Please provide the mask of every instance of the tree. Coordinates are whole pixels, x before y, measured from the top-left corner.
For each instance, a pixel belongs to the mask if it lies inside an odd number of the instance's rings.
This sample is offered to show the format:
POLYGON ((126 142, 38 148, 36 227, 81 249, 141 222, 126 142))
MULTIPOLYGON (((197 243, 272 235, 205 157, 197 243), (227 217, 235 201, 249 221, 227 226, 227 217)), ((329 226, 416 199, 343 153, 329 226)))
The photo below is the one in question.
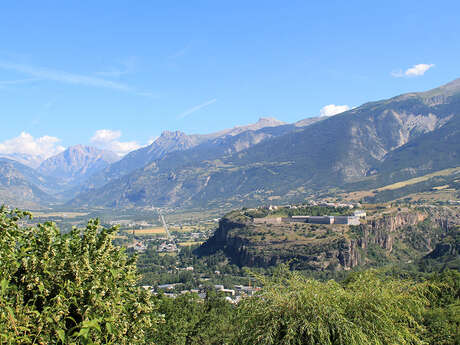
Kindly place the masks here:
POLYGON ((69 234, 61 234, 55 223, 49 222, 32 226, 19 226, 33 216, 29 213, 17 210, 9 211, 4 207, 0 207, 0 343, 5 344, 139 344, 144 343, 145 330, 154 327, 160 319, 155 310, 151 294, 135 286, 138 278, 134 258, 129 258, 123 249, 113 246, 112 241, 116 228, 102 228, 97 220, 90 220, 84 229, 74 228, 69 234))
POLYGON ((213 289, 209 289, 204 300, 200 299, 196 294, 189 293, 180 295, 175 298, 166 297, 160 293, 157 297, 159 302, 159 311, 165 315, 165 322, 158 331, 153 334, 151 338, 154 344, 163 345, 213 345, 230 344, 229 339, 233 333, 234 326, 231 321, 233 316, 234 307, 223 296, 216 293, 213 289))
POLYGON ((306 278, 298 273, 292 273, 283 268, 273 278, 267 279, 259 277, 264 285, 260 293, 255 297, 243 299, 237 309, 237 321, 238 327, 234 344, 272 344, 339 345, 352 344, 356 345, 373 344, 379 345, 388 344, 425 344, 421 339, 423 335, 422 314, 427 303, 425 285, 398 280, 382 280, 372 272, 359 273, 342 285, 334 281, 322 282, 306 278))

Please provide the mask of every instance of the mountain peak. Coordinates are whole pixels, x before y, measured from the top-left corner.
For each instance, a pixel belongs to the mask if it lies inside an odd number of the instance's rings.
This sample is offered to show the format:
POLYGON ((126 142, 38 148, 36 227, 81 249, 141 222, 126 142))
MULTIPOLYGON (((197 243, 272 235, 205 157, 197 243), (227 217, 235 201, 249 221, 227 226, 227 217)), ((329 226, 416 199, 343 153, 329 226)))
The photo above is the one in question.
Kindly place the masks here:
POLYGON ((260 117, 256 123, 257 124, 267 126, 273 126, 282 125, 286 123, 281 121, 273 117, 260 117))
POLYGON ((162 138, 171 139, 175 138, 186 137, 187 135, 187 134, 183 132, 178 130, 174 131, 170 131, 166 130, 162 132, 160 136, 162 138))
POLYGON ((46 175, 71 180, 76 180, 88 176, 96 171, 101 170, 109 164, 114 162, 119 159, 116 154, 110 151, 99 149, 95 147, 80 145, 75 145, 69 147, 64 151, 43 161, 38 168, 38 171, 46 175))

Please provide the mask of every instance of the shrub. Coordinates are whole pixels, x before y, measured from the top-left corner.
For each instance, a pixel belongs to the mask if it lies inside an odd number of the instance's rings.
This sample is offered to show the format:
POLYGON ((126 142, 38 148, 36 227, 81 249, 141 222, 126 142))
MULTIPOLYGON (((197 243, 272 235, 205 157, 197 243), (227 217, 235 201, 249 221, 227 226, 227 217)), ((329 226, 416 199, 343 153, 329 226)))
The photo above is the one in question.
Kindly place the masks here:
POLYGON ((19 226, 18 222, 24 222, 31 214, 17 210, 9 211, 4 207, 0 207, 0 307, 0 344, 137 344, 144 343, 144 329, 155 326, 159 319, 154 307, 150 293, 141 290, 135 286, 138 278, 134 259, 127 256, 123 249, 115 247, 111 242, 116 228, 105 229, 100 227, 98 220, 91 220, 84 229, 73 229, 69 234, 61 234, 54 223, 49 222, 35 226, 19 226))

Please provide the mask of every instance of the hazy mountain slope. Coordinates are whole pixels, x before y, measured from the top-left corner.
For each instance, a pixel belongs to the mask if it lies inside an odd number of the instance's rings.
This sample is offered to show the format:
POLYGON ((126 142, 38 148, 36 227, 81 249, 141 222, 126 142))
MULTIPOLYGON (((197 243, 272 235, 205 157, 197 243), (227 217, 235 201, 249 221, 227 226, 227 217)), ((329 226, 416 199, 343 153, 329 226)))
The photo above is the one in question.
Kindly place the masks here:
MULTIPOLYGON (((147 205, 164 206, 201 206, 223 204, 257 203, 280 198, 285 200, 300 199, 311 191, 332 188, 362 179, 381 170, 397 168, 388 163, 388 169, 383 165, 385 160, 390 162, 391 152, 419 138, 419 146, 431 137, 426 133, 441 133, 455 127, 460 111, 458 103, 460 81, 456 80, 440 88, 421 93, 406 94, 386 100, 366 104, 341 114, 296 130, 292 130, 254 142, 240 150, 228 150, 230 142, 226 142, 219 150, 219 142, 208 142, 179 154, 173 153, 103 187, 95 192, 80 196, 76 201, 86 204, 113 206, 143 206, 147 205)), ((446 135, 449 144, 437 146, 439 150, 444 150, 446 155, 452 156, 449 152, 458 152, 458 142, 446 135)), ((416 171, 420 169, 419 161, 407 161, 407 165, 416 171)), ((440 154, 430 150, 429 155, 440 154)), ((432 169, 437 169, 434 159, 432 169)), ((231 140, 238 140, 240 136, 236 136, 231 140)))
POLYGON ((56 155, 47 159, 38 167, 37 171, 45 175, 56 177, 62 179, 68 183, 74 183, 77 181, 84 179, 108 166, 111 163, 116 161, 120 158, 113 152, 105 150, 101 150, 94 147, 75 145, 56 155))
MULTIPOLYGON (((152 193, 158 184, 163 184, 172 188, 170 198, 177 200, 181 198, 190 198, 192 194, 188 191, 182 190, 173 186, 176 179, 176 172, 187 171, 192 179, 196 171, 200 172, 211 164, 219 164, 219 158, 241 151, 261 142, 299 129, 293 125, 284 125, 275 127, 267 127, 254 131, 246 131, 234 136, 229 135, 206 141, 188 150, 179 150, 166 154, 163 158, 150 163, 128 175, 115 180, 98 189, 83 192, 71 203, 77 205, 81 203, 88 204, 120 204, 122 200, 114 201, 109 195, 121 195, 120 199, 123 199, 123 203, 130 204, 145 195, 152 193)), ((165 197, 159 193, 156 197, 161 199, 165 197)), ((192 180, 189 184, 194 185, 192 180)))
POLYGON ((43 157, 26 154, 20 153, 12 153, 10 154, 0 153, 0 158, 4 158, 18 162, 24 165, 34 169, 38 167, 44 159, 43 157))
POLYGON ((189 136, 182 132, 178 131, 173 132, 165 131, 150 145, 131 152, 120 160, 108 166, 84 181, 78 190, 85 191, 99 187, 111 181, 122 177, 142 167, 151 162, 161 158, 169 152, 185 150, 195 146, 200 142, 199 138, 189 136))
POLYGON ((215 139, 220 137, 229 136, 234 136, 242 133, 248 131, 256 131, 263 128, 270 127, 276 127, 286 125, 286 123, 278 120, 274 118, 270 117, 271 118, 259 118, 257 122, 252 124, 246 125, 238 126, 213 133, 202 135, 194 135, 200 138, 207 140, 215 139))
MULTIPOLYGON (((205 150, 200 150, 201 153, 208 154, 208 151, 214 155, 214 150, 213 145, 223 145, 220 140, 227 137, 233 137, 245 132, 259 130, 265 128, 274 128, 285 125, 284 123, 272 118, 260 118, 256 123, 244 126, 239 126, 214 133, 202 135, 198 134, 188 135, 182 132, 178 131, 173 132, 165 131, 150 145, 137 150, 130 153, 117 162, 100 171, 84 182, 79 190, 83 192, 100 187, 109 182, 120 178, 157 160, 161 159, 167 154, 177 151, 185 151, 203 143, 210 142, 205 150)), ((241 139, 233 144, 239 149, 249 147, 247 141, 241 139)), ((220 150, 219 146, 216 150, 220 150)))
POLYGON ((45 190, 52 192, 52 187, 57 185, 57 180, 49 178, 40 174, 33 169, 26 166, 18 162, 0 157, 0 204, 4 204, 15 207, 37 207, 56 200, 48 193, 45 190))

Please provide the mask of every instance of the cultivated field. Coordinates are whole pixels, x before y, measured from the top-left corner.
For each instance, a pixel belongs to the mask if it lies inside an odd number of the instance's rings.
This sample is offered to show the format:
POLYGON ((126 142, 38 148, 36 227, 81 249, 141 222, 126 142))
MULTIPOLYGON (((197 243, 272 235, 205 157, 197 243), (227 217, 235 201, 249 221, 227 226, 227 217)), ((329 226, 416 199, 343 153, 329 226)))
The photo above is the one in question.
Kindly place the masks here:
POLYGON ((196 245, 200 245, 204 242, 198 241, 190 241, 186 242, 178 243, 179 246, 184 246, 184 247, 196 245))
POLYGON ((139 229, 130 230, 132 229, 122 230, 123 231, 130 234, 141 235, 151 235, 166 234, 166 232, 164 228, 162 227, 153 227, 149 228, 139 229))
POLYGON ((408 185, 410 185, 425 181, 437 176, 447 176, 456 173, 460 173, 460 167, 455 167, 457 168, 452 168, 439 171, 433 173, 403 181, 399 182, 379 188, 378 187, 377 191, 392 190, 402 188, 408 185))
POLYGON ((39 211, 37 212, 33 212, 33 216, 39 218, 55 217, 70 218, 82 217, 88 215, 88 213, 82 212, 45 212, 39 211))

